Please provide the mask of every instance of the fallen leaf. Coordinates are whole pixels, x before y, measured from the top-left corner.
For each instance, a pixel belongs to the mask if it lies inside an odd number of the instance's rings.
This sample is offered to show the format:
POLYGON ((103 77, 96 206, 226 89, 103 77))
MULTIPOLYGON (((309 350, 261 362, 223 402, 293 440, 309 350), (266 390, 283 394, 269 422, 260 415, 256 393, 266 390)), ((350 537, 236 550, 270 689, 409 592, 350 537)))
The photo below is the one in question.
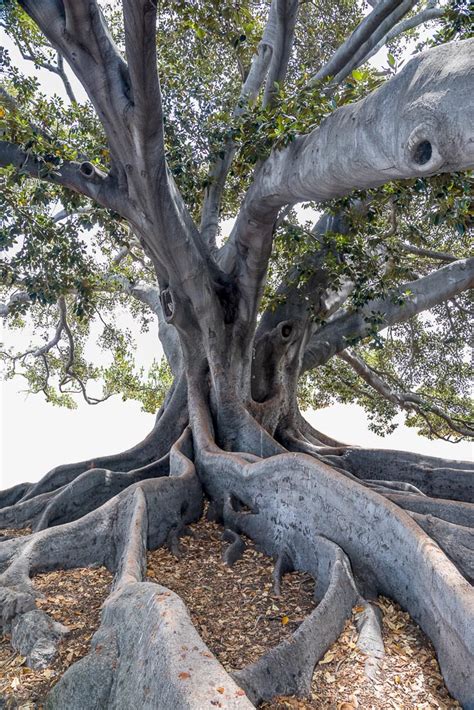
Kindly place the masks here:
POLYGON ((289 617, 286 615, 284 615, 281 620, 282 625, 287 625, 289 621, 289 617))
POLYGON ((184 680, 190 678, 190 674, 187 672, 181 672, 178 677, 182 680, 184 680))
POLYGON ((325 655, 319 662, 321 664, 325 664, 329 663, 333 661, 335 657, 335 654, 332 652, 328 651, 325 655))

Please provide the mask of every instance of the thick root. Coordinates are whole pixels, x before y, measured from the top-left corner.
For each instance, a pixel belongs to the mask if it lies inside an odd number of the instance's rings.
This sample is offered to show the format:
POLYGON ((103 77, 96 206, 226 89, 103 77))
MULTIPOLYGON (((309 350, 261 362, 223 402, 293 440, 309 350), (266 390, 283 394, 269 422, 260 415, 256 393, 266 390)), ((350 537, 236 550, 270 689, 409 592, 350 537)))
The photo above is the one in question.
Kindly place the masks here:
MULTIPOLYGON (((105 603, 101 626, 94 636, 90 653, 68 669, 48 697, 47 708, 81 710, 85 707, 108 708, 141 707, 152 710, 159 708, 210 708, 217 706, 240 710, 252 707, 245 694, 225 671, 199 637, 182 602, 177 595, 161 586, 143 581, 146 569, 147 527, 154 525, 157 509, 149 505, 154 501, 137 485, 134 489, 127 521, 123 525, 122 547, 119 554, 113 592, 105 603)), ((163 482, 172 483, 188 477, 197 481, 193 466, 184 452, 190 448, 189 435, 185 435, 172 454, 174 478, 163 482)), ((199 494, 196 499, 201 513, 201 502, 199 494)))
MULTIPOLYGON (((200 477, 209 495, 223 508, 229 494, 236 499, 245 501, 253 513, 239 514, 233 526, 246 531, 267 553, 279 555, 291 534, 301 534, 301 555, 307 555, 300 562, 300 569, 310 570, 311 561, 311 541, 314 535, 320 535, 333 541, 343 549, 351 561, 357 582, 365 596, 373 597, 381 593, 398 601, 422 627, 434 644, 448 688, 468 710, 474 709, 474 680, 468 669, 474 664, 474 640, 470 631, 474 624, 474 597, 472 589, 438 546, 407 513, 384 497, 327 466, 304 455, 294 454, 281 455, 253 464, 248 464, 237 456, 220 451, 213 445, 205 424, 194 428, 200 438, 197 447, 200 477)), ((419 475, 413 484, 423 488, 419 475)), ((460 465, 456 472, 464 477, 465 472, 460 465)))
POLYGON ((126 472, 141 468, 161 459, 168 453, 173 445, 181 435, 187 424, 186 391, 186 382, 183 376, 173 387, 169 394, 168 400, 158 414, 154 428, 143 441, 126 451, 121 453, 109 456, 104 456, 72 464, 57 467, 48 472, 37 484, 22 484, 24 488, 18 486, 0 494, 0 508, 13 505, 21 501, 27 501, 43 493, 57 490, 70 483, 83 473, 95 469, 102 469, 115 472, 126 472))
POLYGON ((112 498, 119 493, 135 483, 151 478, 169 475, 169 458, 167 454, 165 457, 144 467, 127 472, 115 472, 102 469, 94 469, 83 473, 52 496, 48 503, 36 521, 32 521, 34 530, 39 530, 77 520, 112 498))
POLYGON ((399 451, 376 449, 365 449, 349 448, 340 456, 339 465, 346 464, 348 470, 361 479, 400 481, 410 483, 429 496, 452 500, 474 503, 474 474, 472 468, 467 462, 446 460, 399 451))
MULTIPOLYGON (((0 603, 3 625, 8 630, 18 623, 18 619, 35 608, 35 595, 30 578, 31 574, 62 568, 68 568, 102 564, 117 574, 117 585, 142 575, 145 567, 145 549, 143 538, 149 547, 156 547, 164 543, 171 530, 198 518, 202 509, 202 498, 200 485, 193 468, 188 459, 175 453, 173 477, 146 480, 129 487, 97 509, 76 521, 37 532, 31 535, 6 541, 0 547, 0 564, 3 570, 0 580, 0 603), (153 518, 146 523, 146 507, 153 512, 153 518)), ((50 635, 42 641, 50 643, 50 635)))
POLYGON ((144 582, 126 584, 110 596, 104 606, 101 628, 93 637, 91 652, 68 670, 50 694, 46 707, 50 710, 82 710, 86 707, 116 709, 139 707, 148 710, 171 708, 189 708, 194 710, 221 707, 238 710, 249 710, 253 707, 245 695, 214 657, 197 633, 180 598, 170 590, 155 584, 144 582))

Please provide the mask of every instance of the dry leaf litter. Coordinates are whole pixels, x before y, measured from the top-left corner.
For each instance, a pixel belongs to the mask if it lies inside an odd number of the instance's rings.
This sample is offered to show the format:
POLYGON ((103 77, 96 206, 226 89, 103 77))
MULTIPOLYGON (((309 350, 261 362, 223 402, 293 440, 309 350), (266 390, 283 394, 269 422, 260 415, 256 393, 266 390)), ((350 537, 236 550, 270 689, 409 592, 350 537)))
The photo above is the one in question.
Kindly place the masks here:
MULTIPOLYGON (((242 667, 290 635, 314 607, 314 583, 309 575, 297 571, 284 576, 279 599, 273 595, 273 561, 258 551, 249 539, 242 558, 230 569, 222 560, 222 554, 228 544, 221 541, 222 527, 203 519, 191 527, 193 535, 180 539, 182 558, 176 559, 166 547, 148 553, 148 579, 170 588, 182 597, 202 638, 228 670, 242 667)), ((380 663, 375 680, 369 680, 365 674, 366 656, 356 648, 357 634, 353 620, 349 621, 340 637, 316 667, 310 700, 292 697, 277 698, 261 706, 265 710, 452 710, 462 707, 450 697, 441 676, 432 645, 409 616, 388 599, 380 597, 378 602, 383 615, 383 629, 386 654, 380 663)), ((52 572, 34 576, 34 585, 44 596, 36 601, 39 607, 72 630, 60 646, 58 655, 49 668, 34 671, 25 667, 25 659, 11 649, 6 636, 0 642, 0 707, 27 710, 41 710, 45 696, 69 666, 88 652, 91 637, 99 626, 101 606, 110 591, 112 576, 104 567, 52 572)), ((30 531, 12 531, 7 534, 28 534, 30 531)))
POLYGON ((12 649, 7 636, 0 637, 0 707, 25 710, 38 710, 43 707, 43 702, 48 692, 64 673, 71 664, 86 655, 89 650, 91 638, 99 626, 101 606, 110 592, 112 576, 104 567, 96 567, 57 571, 33 576, 33 583, 36 590, 43 595, 36 600, 37 606, 56 620, 69 627, 70 631, 58 648, 58 654, 48 668, 33 670, 25 666, 25 658, 12 649))

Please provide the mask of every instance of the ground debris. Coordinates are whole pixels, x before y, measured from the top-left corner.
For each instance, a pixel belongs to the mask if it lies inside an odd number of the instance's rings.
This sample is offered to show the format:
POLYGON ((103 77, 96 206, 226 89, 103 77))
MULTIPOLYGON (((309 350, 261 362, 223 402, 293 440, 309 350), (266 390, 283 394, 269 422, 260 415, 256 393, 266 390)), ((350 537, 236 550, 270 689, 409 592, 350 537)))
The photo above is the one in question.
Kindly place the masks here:
POLYGON ((202 519, 192 527, 192 536, 180 538, 182 557, 178 561, 165 547, 148 553, 148 575, 150 579, 175 591, 186 604, 193 622, 205 642, 227 670, 238 669, 256 660, 265 652, 289 636, 315 607, 314 594, 314 581, 307 573, 295 572, 283 576, 280 598, 273 595, 273 574, 274 560, 257 551, 252 541, 246 538, 246 550, 231 568, 223 562, 222 555, 228 543, 222 541, 223 528, 215 523, 202 519))
POLYGON ((58 645, 58 654, 47 668, 33 670, 25 666, 26 659, 12 649, 6 636, 0 638, 0 707, 11 708, 19 708, 40 710, 47 694, 71 664, 85 655, 89 649, 91 637, 99 626, 101 606, 109 593, 112 580, 112 576, 104 567, 63 570, 33 576, 34 587, 45 596, 36 599, 37 607, 70 629, 63 642, 58 645))
POLYGON ((331 647, 317 666, 313 678, 311 699, 291 697, 276 698, 260 707, 267 710, 453 710, 462 708, 458 702, 452 699, 443 681, 432 644, 407 613, 403 612, 399 605, 384 597, 379 597, 378 603, 383 615, 383 636, 385 652, 375 681, 369 680, 364 671, 366 655, 356 647, 357 635, 354 619, 348 622, 338 641, 331 647))

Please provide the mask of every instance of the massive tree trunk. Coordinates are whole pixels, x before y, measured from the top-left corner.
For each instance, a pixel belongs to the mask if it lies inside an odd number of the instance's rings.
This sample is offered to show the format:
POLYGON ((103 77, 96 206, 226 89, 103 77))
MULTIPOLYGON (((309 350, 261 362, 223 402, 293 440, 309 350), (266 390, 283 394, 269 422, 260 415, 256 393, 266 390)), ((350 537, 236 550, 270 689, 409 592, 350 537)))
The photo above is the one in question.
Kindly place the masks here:
MULTIPOLYGON (((114 166, 107 177, 90 170, 88 165, 65 164, 52 178, 116 210, 133 226, 156 270, 163 321, 162 335, 177 379, 149 437, 128 452, 54 469, 37 484, 21 484, 1 494, 0 521, 5 528, 32 526, 32 535, 3 541, 0 546, 0 602, 4 628, 12 631, 13 646, 36 605, 30 576, 40 571, 104 563, 115 575, 114 589, 107 602, 89 655, 69 668, 47 699, 50 708, 163 708, 246 707, 277 695, 307 692, 314 666, 336 638, 355 603, 364 605, 371 615, 370 601, 382 592, 399 602, 423 628, 434 644, 448 689, 468 709, 474 709, 474 616, 473 473, 468 464, 399 453, 357 449, 314 430, 299 413, 296 395, 298 377, 305 368, 317 366, 347 346, 346 333, 358 328, 364 337, 363 315, 343 313, 318 331, 304 304, 288 299, 283 310, 257 317, 278 212, 287 202, 343 196, 355 188, 377 186, 389 179, 460 169, 472 165, 473 144, 466 109, 474 93, 466 88, 473 43, 465 42, 417 56, 396 78, 362 101, 337 111, 318 128, 259 164, 229 241, 217 254, 205 232, 212 231, 216 194, 212 194, 201 233, 194 224, 166 167, 158 76, 155 72, 154 3, 124 1, 126 64, 113 46, 95 2, 25 2, 21 3, 67 60, 86 88, 107 133, 114 166), (291 639, 230 678, 198 637, 179 599, 145 580, 145 550, 176 542, 189 522, 200 518, 205 497, 235 543, 243 532, 276 559, 276 578, 290 565, 314 575, 319 605, 291 639), (179 652, 183 644, 193 649, 189 657, 179 652), (193 667, 187 684, 179 679, 193 667)), ((391 298, 375 305, 385 313, 380 329, 440 302, 439 282, 449 297, 473 284, 473 263, 466 260, 445 267, 412 287, 413 299, 398 307, 391 298)), ((319 308, 328 317, 337 307, 323 267, 315 275, 319 308)), ((38 166, 9 144, 2 149, 7 161, 37 177, 38 166)), ((268 75, 281 77, 288 52, 279 47, 268 75)), ((270 18, 291 32, 294 7, 288 2, 287 12, 270 18)), ((44 622, 37 642, 50 642, 55 629, 44 622)))

